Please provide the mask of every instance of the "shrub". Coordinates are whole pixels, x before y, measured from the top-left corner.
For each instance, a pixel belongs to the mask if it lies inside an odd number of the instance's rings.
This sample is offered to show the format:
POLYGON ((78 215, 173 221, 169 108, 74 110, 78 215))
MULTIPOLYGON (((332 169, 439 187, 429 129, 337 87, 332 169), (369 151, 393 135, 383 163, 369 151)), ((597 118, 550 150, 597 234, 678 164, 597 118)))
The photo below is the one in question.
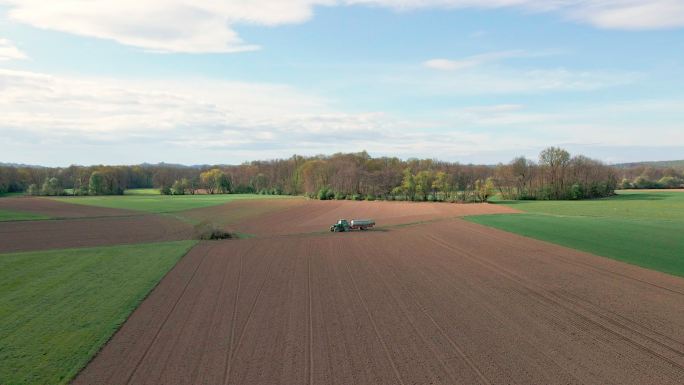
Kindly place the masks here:
POLYGON ((353 200, 358 201, 362 200, 362 196, 359 194, 354 194, 352 198, 353 200))
POLYGON ((571 186, 570 191, 570 199, 577 200, 584 198, 584 191, 583 187, 579 184, 576 183, 571 186))
POLYGON ((337 200, 344 200, 346 198, 346 194, 340 193, 341 192, 336 192, 334 195, 334 199, 337 200))
POLYGON ((226 239, 235 238, 232 234, 226 231, 214 224, 206 221, 200 223, 194 227, 195 238, 202 240, 213 240, 226 239))
POLYGON ((334 192, 327 187, 322 187, 315 196, 320 200, 329 200, 334 198, 335 194, 334 192))
POLYGON ((368 201, 375 201, 376 199, 375 195, 373 194, 369 194, 364 198, 368 201))

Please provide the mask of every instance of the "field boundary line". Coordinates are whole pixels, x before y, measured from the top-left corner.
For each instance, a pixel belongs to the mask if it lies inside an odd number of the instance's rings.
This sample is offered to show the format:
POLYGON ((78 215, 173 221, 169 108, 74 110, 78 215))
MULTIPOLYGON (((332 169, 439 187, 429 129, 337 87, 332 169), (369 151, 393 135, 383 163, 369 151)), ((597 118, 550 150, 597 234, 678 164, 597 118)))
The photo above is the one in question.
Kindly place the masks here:
MULTIPOLYGON (((584 262, 570 260, 569 258, 563 256, 557 252, 551 251, 547 253, 568 264, 578 266, 587 267, 597 271, 601 272, 605 275, 615 275, 635 281, 677 294, 684 296, 684 292, 666 287, 628 275, 592 265, 584 262)), ((577 252, 608 259, 614 261, 650 271, 675 277, 678 277, 671 274, 629 263, 609 257, 596 254, 586 251, 565 246, 555 243, 531 237, 526 236, 489 226, 484 225, 477 223, 468 221, 468 223, 490 230, 494 230, 517 236, 522 238, 529 239, 556 247, 562 247, 577 252)), ((472 227, 472 231, 483 235, 495 238, 503 243, 515 246, 515 243, 494 232, 479 230, 472 227)))

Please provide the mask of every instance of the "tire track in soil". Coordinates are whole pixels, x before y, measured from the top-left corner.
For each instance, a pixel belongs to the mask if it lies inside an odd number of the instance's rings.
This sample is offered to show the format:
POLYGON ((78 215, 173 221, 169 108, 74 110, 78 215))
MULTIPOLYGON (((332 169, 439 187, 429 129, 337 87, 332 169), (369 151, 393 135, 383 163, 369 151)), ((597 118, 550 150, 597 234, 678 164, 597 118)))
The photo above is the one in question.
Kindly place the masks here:
MULTIPOLYGON (((568 264, 584 268, 588 268, 606 276, 616 276, 622 279, 626 279, 650 286, 676 294, 684 296, 684 291, 681 291, 660 285, 656 283, 637 278, 632 276, 603 268, 587 263, 572 260, 554 251, 544 250, 546 254, 555 257, 560 261, 568 264)), ((512 247, 518 248, 521 246, 499 233, 504 231, 483 226, 478 224, 472 223, 473 227, 467 229, 474 233, 491 238, 495 238, 498 242, 507 244, 512 247), (477 227, 483 227, 479 230, 477 227)), ((534 239, 538 242, 546 244, 554 249, 564 247, 548 242, 534 239)), ((510 235, 525 239, 527 238, 513 233, 506 233, 506 235, 510 235)), ((577 250, 577 252, 584 253, 583 251, 577 250)))
MULTIPOLYGON (((425 336, 416 325, 416 322, 406 309, 406 305, 402 306, 403 301, 399 299, 388 283, 383 274, 376 271, 375 276, 379 277, 387 291, 393 300, 398 306, 403 314, 410 324, 415 334, 419 336, 424 344, 429 347, 435 358, 439 361, 440 365, 444 371, 449 376, 451 380, 450 384, 454 384, 463 383, 460 379, 456 378, 446 363, 425 336)), ((475 374, 481 384, 490 385, 491 383, 478 368, 474 364, 463 351, 444 331, 435 321, 433 317, 427 313, 422 305, 415 298, 411 298, 415 301, 415 305, 421 310, 422 314, 428 318, 442 335, 449 343, 459 356, 475 374)), ((374 254, 366 250, 361 253, 370 260, 371 258, 378 257, 382 253, 374 254)), ((397 282, 401 282, 398 276, 393 271, 393 275, 397 282)))
MULTIPOLYGON (((555 291, 555 294, 560 297, 571 297, 564 300, 571 302, 576 306, 585 308, 585 311, 590 312, 610 323, 628 330, 667 349, 679 355, 683 354, 684 350, 684 343, 653 329, 648 328, 637 322, 608 309, 603 308, 591 302, 565 291, 555 291)), ((627 275, 605 269, 586 263, 573 261, 556 252, 544 253, 545 257, 549 255, 570 266, 585 268, 589 268, 600 275, 612 277, 616 275, 621 278, 625 278, 637 284, 655 288, 677 295, 683 294, 680 291, 659 285, 627 275)), ((519 245, 504 237, 497 231, 491 235, 499 242, 507 244, 510 247, 519 248, 519 245)), ((486 235, 487 233, 476 228, 472 228, 473 232, 482 235, 486 235)), ((556 245, 549 244, 554 250, 560 247, 556 245)))
MULTIPOLYGON (((411 237, 402 248, 393 248, 375 253, 371 262, 378 266, 380 258, 386 261, 386 267, 394 277, 399 287, 398 291, 404 291, 404 295, 408 298, 412 298, 418 308, 417 312, 423 313, 445 338, 453 344, 453 348, 459 350, 458 356, 466 365, 463 369, 473 372, 475 377, 468 379, 466 383, 484 382, 491 383, 499 382, 490 379, 478 368, 461 347, 429 312, 417 297, 415 290, 411 290, 405 285, 409 283, 417 287, 429 283, 431 293, 464 293, 464 288, 453 285, 458 281, 455 276, 445 277, 441 286, 434 286, 443 279, 438 275, 445 270, 435 267, 439 271, 428 271, 415 260, 422 260, 423 255, 418 251, 417 239, 411 237), (405 273, 401 278, 398 274, 399 269, 399 259, 408 261, 404 271, 409 272, 414 278, 408 277, 405 273), (420 256, 415 258, 407 257, 410 255, 420 256)), ((493 320, 498 326, 492 326, 488 334, 498 330, 511 329, 514 325, 511 321, 491 312, 492 308, 486 305, 487 294, 483 291, 474 291, 469 287, 468 297, 473 297, 472 304, 463 304, 464 312, 471 313, 477 308, 484 307, 485 314, 478 316, 483 320, 493 320)), ((538 363, 545 361, 564 372, 568 380, 563 380, 562 384, 568 384, 571 377, 577 384, 582 382, 567 368, 554 361, 549 361, 547 357, 527 353, 532 365, 528 364, 527 373, 533 368, 539 366, 537 373, 543 373, 549 368, 538 363)), ((530 377, 520 383, 552 383, 552 377, 530 377)), ((454 307, 452 302, 451 306, 432 310, 440 315, 446 316, 454 307)), ((505 368, 500 367, 491 359, 481 362, 496 366, 499 373, 508 372, 505 368)), ((509 353, 504 350, 500 352, 503 361, 510 361, 509 353)), ((526 340, 516 341, 518 352, 527 342, 526 340)), ((430 253, 430 266, 434 265, 434 253, 430 253)), ((522 335, 526 335, 526 330, 516 330, 522 335)), ((457 311, 455 317, 464 318, 457 311)), ((467 335, 467 339, 473 339, 478 337, 467 335)), ((501 336, 491 337, 499 340, 501 336)), ((528 346, 534 349, 533 345, 528 346)))
POLYGON ((400 385, 405 385, 397 368, 396 364, 392 358, 386 343, 381 336, 378 329, 377 325, 374 320, 366 302, 363 298, 360 292, 357 284, 349 267, 348 263, 345 263, 346 268, 355 291, 359 299, 362 304, 368 318, 371 324, 376 336, 382 345, 385 352, 387 358, 390 363, 394 373, 400 385))
MULTIPOLYGON (((542 303, 546 302, 559 307, 575 315, 588 324, 598 328, 620 340, 630 344, 637 349, 648 353, 664 361, 669 362, 672 366, 684 371, 684 364, 678 362, 667 356, 656 351, 633 339, 628 337, 616 330, 610 328, 591 318, 587 315, 573 309, 559 299, 554 298, 554 294, 550 293, 546 294, 543 289, 535 288, 535 285, 516 274, 494 263, 480 259, 472 254, 455 246, 446 243, 441 239, 428 233, 427 237, 446 248, 456 251, 474 261, 480 264, 484 267, 512 281, 517 283, 528 290, 538 298, 542 303)), ((684 359, 684 353, 678 352, 680 359, 684 359)), ((671 348, 658 342, 658 344, 670 349, 671 348)))
MULTIPOLYGON (((405 274, 402 278, 396 278, 401 282, 413 285, 417 287, 425 283, 434 285, 442 281, 442 285, 432 290, 442 293, 469 293, 468 297, 473 297, 473 303, 463 305, 467 313, 473 313, 476 308, 483 308, 484 314, 478 316, 481 321, 490 320, 495 322, 497 326, 490 326, 488 333, 491 340, 501 340, 503 336, 490 335, 499 330, 508 330, 510 334, 525 337, 516 339, 515 344, 517 352, 501 351, 503 355, 500 359, 505 362, 517 358, 514 354, 527 356, 526 372, 530 372, 533 368, 538 367, 537 374, 549 373, 549 367, 540 365, 543 361, 556 368, 560 369, 561 373, 555 372, 552 377, 534 378, 530 377, 515 383, 560 383, 564 384, 575 383, 609 383, 604 379, 589 375, 590 379, 579 379, 576 374, 581 373, 584 377, 590 370, 585 367, 568 367, 568 362, 561 361, 544 353, 539 346, 548 349, 548 341, 543 337, 536 335, 543 330, 534 330, 529 327, 535 324, 534 319, 529 317, 526 312, 524 316, 529 319, 523 321, 515 320, 520 314, 510 313, 518 309, 510 309, 492 298, 491 286, 488 293, 485 289, 485 282, 478 282, 475 287, 468 284, 464 287, 457 285, 458 277, 450 270, 455 268, 453 254, 448 257, 440 258, 438 252, 430 254, 445 264, 436 265, 436 259, 431 259, 429 266, 434 270, 425 269, 429 265, 416 266, 415 262, 409 263, 411 272, 417 272, 418 276, 410 280, 405 274), (525 346, 535 351, 522 351, 525 346)), ((421 243, 416 239, 411 239, 409 245, 401 250, 404 254, 396 252, 387 252, 385 257, 398 255, 403 259, 409 259, 408 255, 421 255, 416 244, 421 243)), ((495 367, 498 379, 491 382, 500 383, 501 374, 508 372, 505 368, 498 365, 493 357, 485 361, 477 361, 483 364, 489 364, 495 367)), ((434 308, 433 312, 447 319, 453 306, 444 305, 440 300, 440 305, 447 308, 434 308)), ((419 302, 416 290, 410 290, 406 287, 407 295, 414 298, 419 302)), ((468 270, 463 272, 460 265, 455 274, 471 274, 468 270)), ((525 293, 509 288, 507 289, 518 293, 524 298, 525 293)), ((508 373, 509 378, 518 378, 514 373, 508 373)), ((399 277, 396 273, 399 269, 393 264, 395 276, 399 277)), ((578 352, 578 357, 582 356, 585 352, 578 352)), ((498 351, 495 345, 489 348, 498 351)), ((517 298, 516 305, 522 305, 517 298)), ((440 326, 440 322, 435 320, 436 325, 440 326)), ((468 339, 477 338, 469 335, 468 339)), ((513 382, 509 379, 504 382, 513 382)), ((444 334, 449 335, 445 330, 444 334)))
POLYGON ((175 309, 181 301, 187 290, 191 282, 193 281, 196 274, 199 269, 203 264, 209 252, 214 248, 212 247, 205 252, 201 261, 196 267, 193 272, 190 278, 185 285, 179 296, 158 328, 152 341, 147 347, 144 352, 143 356, 139 359, 137 363, 127 378, 125 382, 128 385, 130 385, 132 379, 139 369, 141 364, 147 357, 151 349, 155 344, 162 330, 170 318, 173 314, 175 309))
MULTIPOLYGON (((631 331, 645 339, 650 340, 668 350, 680 355, 684 354, 684 343, 674 339, 659 332, 645 327, 637 322, 596 305, 590 302, 582 300, 578 297, 574 295, 574 300, 569 298, 565 299, 579 307, 586 307, 585 311, 589 312, 615 325, 631 331), (606 315, 601 314, 595 309, 601 309, 604 313, 613 314, 615 317, 625 321, 621 322, 616 319, 606 315), (580 300, 589 305, 582 305, 576 300, 580 300), (653 334, 659 337, 654 337, 647 334, 653 334), (670 344, 677 346, 674 349, 670 344), (592 306, 593 310, 586 308, 592 306), (633 325, 628 327, 625 323, 633 325)), ((572 266, 588 267, 601 275, 609 270, 599 269, 587 263, 575 263, 566 257, 554 252, 549 254, 572 266)), ((678 295, 682 292, 658 285, 653 283, 617 273, 621 277, 626 278, 638 284, 643 284, 678 295)), ((491 236, 501 243, 505 243, 510 247, 520 248, 510 240, 506 239, 497 231, 491 236)), ((567 296, 573 296, 572 294, 559 291, 555 291, 554 294, 560 297, 567 296)), ((480 235, 486 235, 486 233, 474 226, 471 231, 480 235)), ((520 279, 524 281, 529 282, 526 278, 516 275, 520 279)), ((551 245, 556 249, 557 245, 551 245)))
POLYGON ((312 256, 311 247, 311 243, 307 241, 307 251, 306 255, 307 265, 307 305, 308 335, 307 333, 308 341, 308 353, 307 351, 308 359, 308 366, 307 370, 308 374, 308 385, 313 385, 314 371, 314 367, 313 348, 314 344, 313 339, 313 318, 312 311, 313 307, 312 302, 312 283, 311 260, 312 256))
MULTIPOLYGON (((249 254, 255 247, 253 243, 244 250, 240 250, 238 258, 232 258, 229 256, 217 256, 217 258, 221 258, 226 260, 225 270, 221 279, 221 283, 219 291, 216 296, 211 317, 211 325, 205 329, 206 331, 202 340, 207 342, 206 346, 210 344, 212 338, 219 339, 221 322, 223 318, 219 311, 223 309, 220 303, 224 299, 223 294, 225 292, 226 282, 231 273, 230 269, 232 266, 231 261, 237 260, 238 264, 236 286, 234 290, 233 303, 233 309, 231 327, 232 331, 237 313, 238 296, 245 255, 249 254)), ((212 349, 206 348, 200 351, 199 363, 192 372, 189 383, 196 384, 211 384, 211 380, 203 378, 204 373, 200 373, 200 369, 207 369, 212 366, 208 364, 202 364, 206 359, 207 353, 215 353, 221 347, 212 349)), ((225 351, 229 351, 234 333, 229 336, 228 347, 225 351)))
POLYGON ((264 288, 268 280, 272 265, 276 260, 276 258, 270 258, 267 270, 257 292, 254 300, 247 314, 247 319, 240 332, 237 343, 234 347, 231 347, 226 364, 222 384, 227 385, 230 378, 230 376, 235 354, 238 350, 242 342, 242 339, 256 307, 262 294, 264 288))

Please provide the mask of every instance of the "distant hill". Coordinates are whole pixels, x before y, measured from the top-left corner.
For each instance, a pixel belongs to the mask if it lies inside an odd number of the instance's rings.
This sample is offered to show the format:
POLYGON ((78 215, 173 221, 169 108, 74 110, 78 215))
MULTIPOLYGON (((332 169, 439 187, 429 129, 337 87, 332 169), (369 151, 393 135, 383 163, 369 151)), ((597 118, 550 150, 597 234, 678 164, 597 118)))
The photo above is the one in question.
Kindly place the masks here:
POLYGON ((613 165, 619 168, 643 167, 646 166, 656 168, 671 168, 684 169, 684 160, 673 160, 671 161, 657 161, 641 162, 623 163, 613 165))

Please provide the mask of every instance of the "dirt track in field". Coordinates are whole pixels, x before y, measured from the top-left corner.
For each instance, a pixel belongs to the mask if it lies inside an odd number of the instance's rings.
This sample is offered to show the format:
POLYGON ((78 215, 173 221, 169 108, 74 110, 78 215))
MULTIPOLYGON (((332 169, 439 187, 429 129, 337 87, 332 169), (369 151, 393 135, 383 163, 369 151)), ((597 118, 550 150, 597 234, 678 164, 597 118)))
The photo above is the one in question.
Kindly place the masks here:
POLYGON ((155 215, 138 215, 133 216, 98 218, 89 218, 54 220, 0 222, 0 253, 9 252, 56 249, 78 247, 100 246, 172 240, 190 239, 193 234, 192 226, 173 218, 155 215))
POLYGON ((378 226, 382 227, 473 215, 503 213, 517 213, 518 211, 502 205, 486 204, 461 204, 372 201, 329 201, 309 200, 302 203, 293 203, 291 207, 287 207, 260 215, 247 218, 231 227, 240 232, 263 236, 293 234, 299 234, 328 231, 330 226, 340 219, 355 219, 370 218, 375 220, 378 226))
POLYGON ((162 281, 111 340, 75 380, 74 384, 549 384, 684 384, 684 279, 670 276, 454 219, 384 231, 316 236, 281 237, 202 243, 191 251, 162 281))
POLYGON ((132 215, 140 215, 140 212, 83 205, 66 203, 47 198, 35 197, 11 197, 0 199, 0 209, 25 212, 44 215, 54 218, 72 218, 95 217, 121 216, 132 215))

